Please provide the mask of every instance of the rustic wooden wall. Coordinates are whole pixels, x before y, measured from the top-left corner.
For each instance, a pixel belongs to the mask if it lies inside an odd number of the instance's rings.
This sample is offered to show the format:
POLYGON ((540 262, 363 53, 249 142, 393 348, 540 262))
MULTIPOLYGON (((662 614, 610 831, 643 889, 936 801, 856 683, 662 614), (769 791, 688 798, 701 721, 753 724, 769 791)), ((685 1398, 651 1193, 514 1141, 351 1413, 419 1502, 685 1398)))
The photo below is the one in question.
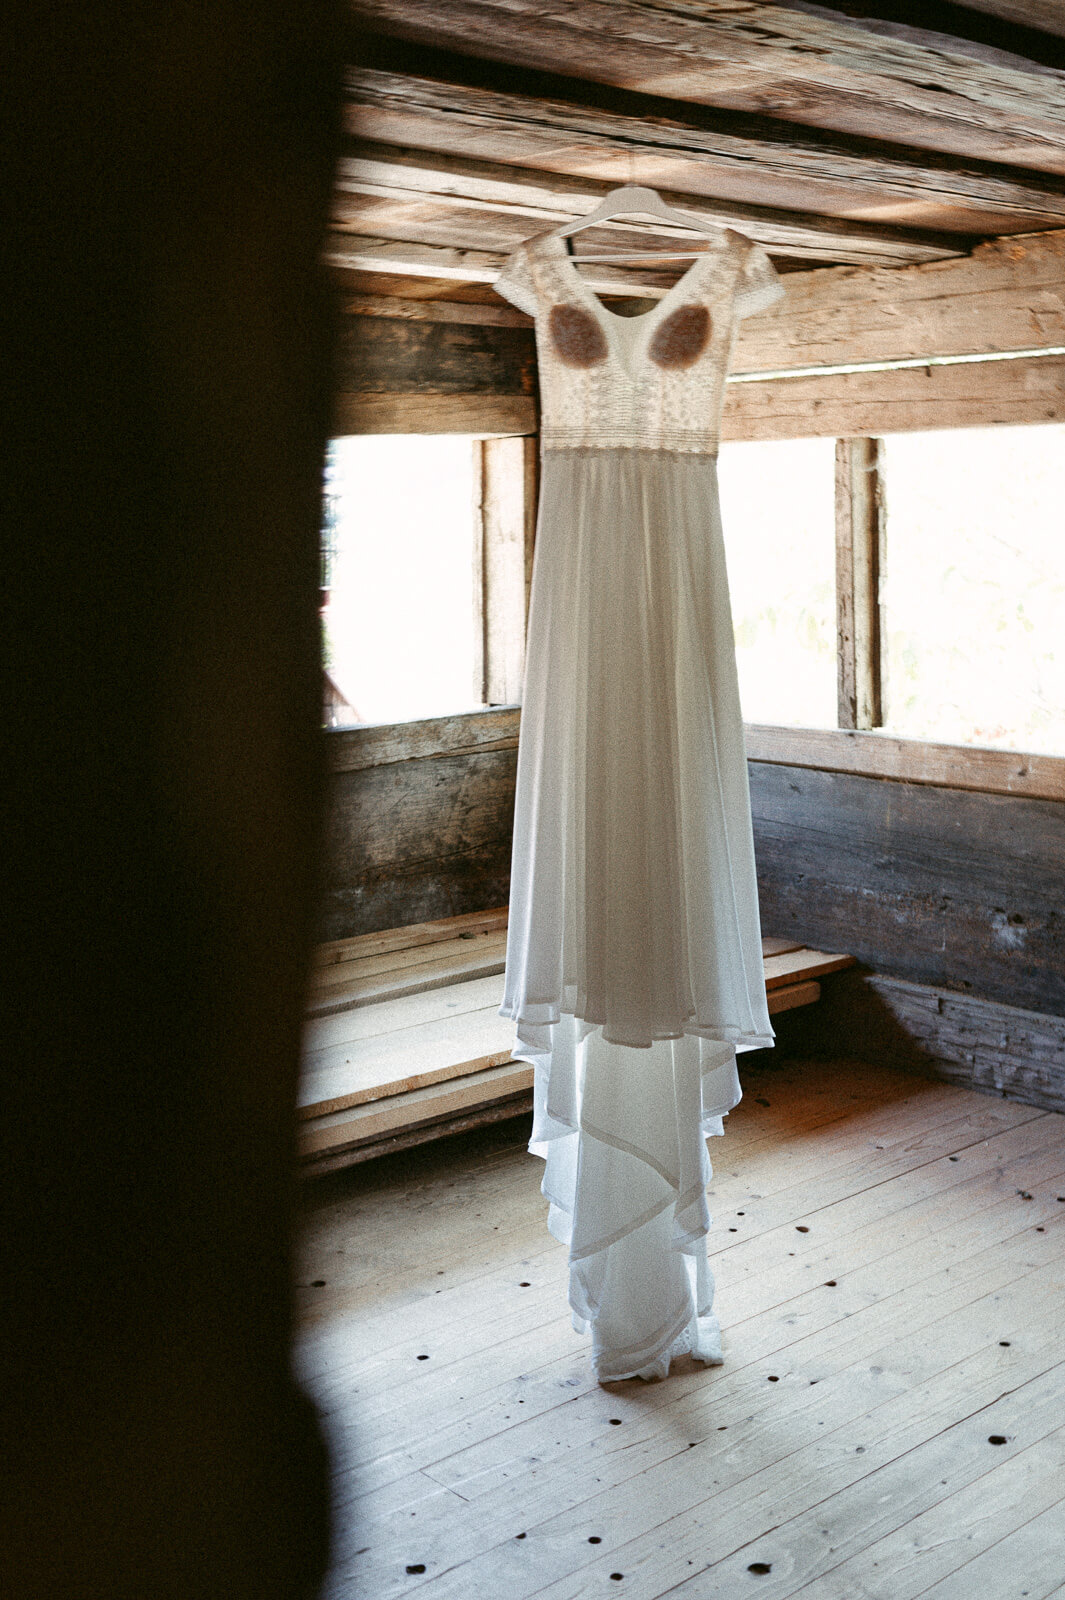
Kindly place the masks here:
POLYGON ((329 735, 333 772, 319 936, 325 941, 506 904, 508 896, 517 742, 517 714, 512 709, 436 719, 395 728, 354 729, 329 735))
POLYGON ((531 434, 537 429, 537 384, 534 339, 531 327, 435 319, 368 315, 342 310, 337 359, 335 432, 450 432, 531 434))
MULTIPOLYGON (((1061 891, 1065 844, 1065 802, 982 792, 752 760, 749 765, 763 926, 770 935, 793 935, 822 948, 845 949, 879 972, 1038 1011, 1065 1015, 1065 911, 1061 891)), ((356 730, 335 736, 334 786, 322 938, 333 938, 503 904, 507 898, 518 714, 506 709, 413 725, 409 730, 356 730)))
POLYGON ((536 391, 535 351, 531 328, 354 315, 341 316, 337 364, 338 386, 342 392, 404 394, 414 393, 534 395, 536 391))
POLYGON ((1038 1011, 1065 1015, 1065 909, 1061 893, 1065 843, 1065 803, 753 762, 749 765, 763 923, 769 934, 795 934, 818 947, 847 950, 879 972, 1038 1011))
MULTIPOLYGON (((874 990, 862 976, 837 989, 852 1000, 818 1012, 838 1045, 852 1043, 856 1017, 869 1041, 880 1018, 880 1038, 921 1037, 924 1057, 947 1052, 967 1082, 980 1080, 971 1051, 958 1040, 979 1036, 994 1059, 993 1038, 1015 1042, 999 1054, 1031 1062, 1052 1035, 1044 1083, 1065 1078, 1065 916, 1059 888, 1065 856, 1065 802, 1031 795, 986 793, 935 783, 753 760, 750 771, 764 929, 855 954, 878 979, 874 990)), ((788 274, 786 301, 742 329, 732 366, 760 380, 729 385, 723 422, 725 438, 779 438, 817 433, 841 436, 937 426, 1058 420, 1065 416, 1065 360, 1052 352, 1064 343, 1065 230, 984 244, 971 257, 891 269, 844 267, 788 274), (1017 352, 1039 352, 1009 361, 760 379, 760 374, 846 363, 1017 352)), ((358 730, 338 745, 322 935, 331 938, 503 904, 507 897, 515 767, 516 715, 500 712, 496 722, 454 717, 416 731, 358 730)), ((353 301, 348 309, 341 373, 342 412, 354 426, 477 429, 477 417, 492 416, 506 432, 506 406, 525 407, 511 431, 526 432, 535 409, 535 354, 531 326, 508 306, 419 301, 400 309, 353 301)))
MULTIPOLYGON (((1061 892, 1065 844, 1065 801, 1026 794, 997 793, 763 760, 748 761, 763 930, 857 955, 862 966, 827 985, 821 1005, 780 1021, 779 1044, 788 1054, 841 1053, 899 1064, 1055 1109, 1065 1110, 1065 912, 1061 892)), ((334 938, 506 904, 508 898, 518 711, 506 708, 392 729, 359 729, 331 737, 335 775, 320 936, 334 938)))
MULTIPOLYGON (((971 256, 899 268, 837 267, 786 274, 784 300, 739 330, 722 419, 724 440, 857 435, 975 425, 1059 422, 1065 419, 1065 358, 1055 353, 1065 345, 1065 229, 981 244, 971 256), (853 362, 914 361, 931 357, 930 364, 883 370, 818 371, 853 362), (936 361, 978 356, 1013 357, 939 366, 936 361), (772 372, 801 373, 805 376, 765 377, 772 372)), ((336 431, 471 431, 531 433, 537 426, 537 383, 532 323, 508 306, 351 297, 341 318, 336 431)))

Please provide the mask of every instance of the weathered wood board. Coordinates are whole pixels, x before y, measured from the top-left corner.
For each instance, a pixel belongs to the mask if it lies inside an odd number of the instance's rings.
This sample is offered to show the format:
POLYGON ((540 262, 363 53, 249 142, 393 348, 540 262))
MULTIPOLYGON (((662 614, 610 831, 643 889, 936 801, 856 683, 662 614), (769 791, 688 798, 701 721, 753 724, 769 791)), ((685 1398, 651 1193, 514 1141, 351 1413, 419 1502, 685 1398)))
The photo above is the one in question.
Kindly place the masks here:
POLYGON ((753 762, 749 766, 763 927, 775 934, 791 934, 805 942, 847 949, 878 971, 1052 1014, 1065 1012, 1065 805, 1052 801, 986 794, 753 762))
POLYGON ((1056 41, 1048 40, 1035 60, 981 44, 966 36, 962 18, 953 18, 953 33, 779 0, 749 0, 664 6, 651 0, 588 0, 546 7, 538 0, 509 0, 505 8, 486 0, 360 0, 360 11, 379 27, 409 39, 533 69, 557 71, 560 63, 574 76, 638 92, 777 117, 853 135, 1054 171, 1065 169, 1065 58, 1056 41))
POLYGON ((685 104, 662 95, 598 89, 547 74, 521 72, 512 65, 478 70, 476 82, 456 82, 454 57, 399 71, 365 66, 348 74, 345 126, 358 139, 616 182, 635 182, 789 213, 872 217, 889 224, 951 232, 969 238, 1057 226, 1065 213, 1065 186, 1059 176, 971 157, 956 158, 903 145, 805 130, 796 123, 685 104))
POLYGON ((415 320, 350 314, 340 316, 333 429, 339 433, 461 432, 475 434, 530 434, 537 428, 537 379, 534 338, 530 328, 472 322, 415 320))
POLYGON ((319 934, 331 939, 494 907, 506 902, 508 896, 516 750, 512 747, 437 757, 426 757, 334 774, 325 847, 325 878, 319 934))
POLYGON ((952 428, 1059 423, 1065 420, 1065 358, 1056 356, 983 363, 943 365, 731 384, 726 387, 721 429, 722 440, 767 440, 813 437, 842 438, 952 428))
POLYGON ((1065 1111, 1065 1016, 1003 1004, 960 991, 855 969, 842 975, 826 988, 820 1006, 790 1015, 779 1041, 788 1055, 822 1055, 842 1048, 853 1049, 870 1063, 896 1066, 1049 1110, 1065 1111))
MULTIPOLYGON (((528 234, 591 211, 612 186, 606 181, 541 171, 451 154, 441 155, 366 142, 340 160, 332 215, 337 229, 448 246, 468 244, 473 229, 487 250, 509 251, 528 234)), ((934 233, 845 217, 797 215, 736 200, 714 200, 666 191, 662 198, 710 224, 744 231, 775 252, 794 258, 897 265, 957 254, 957 242, 934 233)), ((646 248, 646 236, 667 234, 669 225, 614 220, 604 232, 618 243, 630 239, 637 248, 646 248)))
MULTIPOLYGON (((749 765, 764 930, 815 946, 844 948, 877 969, 919 982, 963 986, 967 992, 1040 1011, 1065 1013, 1065 806, 1062 802, 753 761, 749 765)), ((337 774, 327 856, 329 876, 323 901, 322 936, 336 939, 377 929, 498 906, 507 901, 516 751, 508 747, 424 757, 337 774)))
POLYGON ((531 331, 523 328, 347 316, 339 319, 339 336, 335 354, 337 387, 347 393, 401 393, 535 395, 537 386, 535 352, 531 331))
POLYGON ((784 299, 741 326, 730 365, 734 374, 872 361, 1016 351, 1065 346, 1065 228, 980 244, 968 257, 895 269, 836 267, 787 274, 784 299))
POLYGON ((343 391, 335 395, 332 428, 333 435, 380 434, 461 434, 484 437, 534 436, 538 428, 538 409, 534 397, 517 394, 467 393, 446 394, 420 393, 352 393, 343 391))
POLYGON ((497 749, 517 749, 521 711, 514 707, 494 708, 404 723, 362 726, 350 729, 331 731, 328 736, 329 769, 336 773, 359 770, 366 767, 393 764, 423 757, 434 758, 497 749))
POLYGON ((1065 758, 971 746, 962 747, 901 738, 875 730, 801 729, 763 725, 745 725, 745 737, 748 759, 786 766, 805 767, 959 789, 1065 802, 1065 758))

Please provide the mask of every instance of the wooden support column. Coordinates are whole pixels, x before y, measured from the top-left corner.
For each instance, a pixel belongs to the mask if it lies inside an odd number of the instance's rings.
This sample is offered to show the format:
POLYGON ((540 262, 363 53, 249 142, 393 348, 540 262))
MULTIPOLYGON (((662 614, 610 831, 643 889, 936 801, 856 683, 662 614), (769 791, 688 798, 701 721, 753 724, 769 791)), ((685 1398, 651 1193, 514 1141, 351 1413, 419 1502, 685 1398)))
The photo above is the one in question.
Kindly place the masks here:
POLYGON ((536 533, 538 518, 540 474, 540 449, 539 436, 527 436, 523 438, 524 452, 525 569, 524 578, 524 622, 527 632, 536 533))
POLYGON ((520 702, 524 669, 529 557, 529 459, 536 441, 514 436, 480 441, 480 515, 481 545, 479 571, 483 648, 480 692, 486 705, 505 705, 520 702))
POLYGON ((870 729, 883 725, 884 703, 882 680, 882 614, 879 590, 883 560, 885 507, 881 475, 882 444, 876 437, 839 438, 836 443, 835 482, 837 614, 838 634, 838 726, 844 729, 870 729))

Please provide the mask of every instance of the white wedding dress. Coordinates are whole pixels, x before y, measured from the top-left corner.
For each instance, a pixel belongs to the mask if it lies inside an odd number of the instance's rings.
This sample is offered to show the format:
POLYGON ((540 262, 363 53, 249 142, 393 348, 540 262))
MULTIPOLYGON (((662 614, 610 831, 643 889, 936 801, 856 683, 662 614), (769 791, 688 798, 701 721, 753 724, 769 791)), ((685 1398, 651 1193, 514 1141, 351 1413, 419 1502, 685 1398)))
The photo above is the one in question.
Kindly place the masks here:
POLYGON ((706 1245, 710 1165, 705 1141, 740 1098, 736 1053, 773 1044, 764 984, 747 773, 716 480, 716 451, 724 381, 737 320, 772 303, 783 291, 765 252, 735 232, 723 231, 651 312, 627 319, 609 311, 582 280, 562 240, 549 235, 527 242, 508 261, 496 289, 535 318, 542 406, 542 472, 519 752, 505 993, 501 1013, 517 1022, 515 1056, 535 1064, 534 1152, 545 1157, 550 1230, 569 1247, 574 1326, 590 1331, 599 1381, 664 1375, 681 1351, 711 1363, 722 1359, 706 1245))

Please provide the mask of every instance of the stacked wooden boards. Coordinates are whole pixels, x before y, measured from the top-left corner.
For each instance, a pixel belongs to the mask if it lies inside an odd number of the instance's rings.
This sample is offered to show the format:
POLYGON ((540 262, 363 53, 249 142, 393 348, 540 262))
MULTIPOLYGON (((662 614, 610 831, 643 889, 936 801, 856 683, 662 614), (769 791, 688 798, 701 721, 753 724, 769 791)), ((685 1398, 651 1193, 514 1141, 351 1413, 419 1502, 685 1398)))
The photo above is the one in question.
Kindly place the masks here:
MULTIPOLYGON (((531 1102, 532 1068, 511 1058, 515 1025, 498 1014, 503 988, 507 911, 502 908, 344 939, 319 947, 309 1006, 300 1107, 299 1149, 302 1160, 315 1169, 333 1167, 525 1110, 531 1102)), ((820 995, 819 979, 853 964, 853 956, 813 951, 792 940, 765 939, 762 948, 771 1014, 816 1002, 820 995)))

